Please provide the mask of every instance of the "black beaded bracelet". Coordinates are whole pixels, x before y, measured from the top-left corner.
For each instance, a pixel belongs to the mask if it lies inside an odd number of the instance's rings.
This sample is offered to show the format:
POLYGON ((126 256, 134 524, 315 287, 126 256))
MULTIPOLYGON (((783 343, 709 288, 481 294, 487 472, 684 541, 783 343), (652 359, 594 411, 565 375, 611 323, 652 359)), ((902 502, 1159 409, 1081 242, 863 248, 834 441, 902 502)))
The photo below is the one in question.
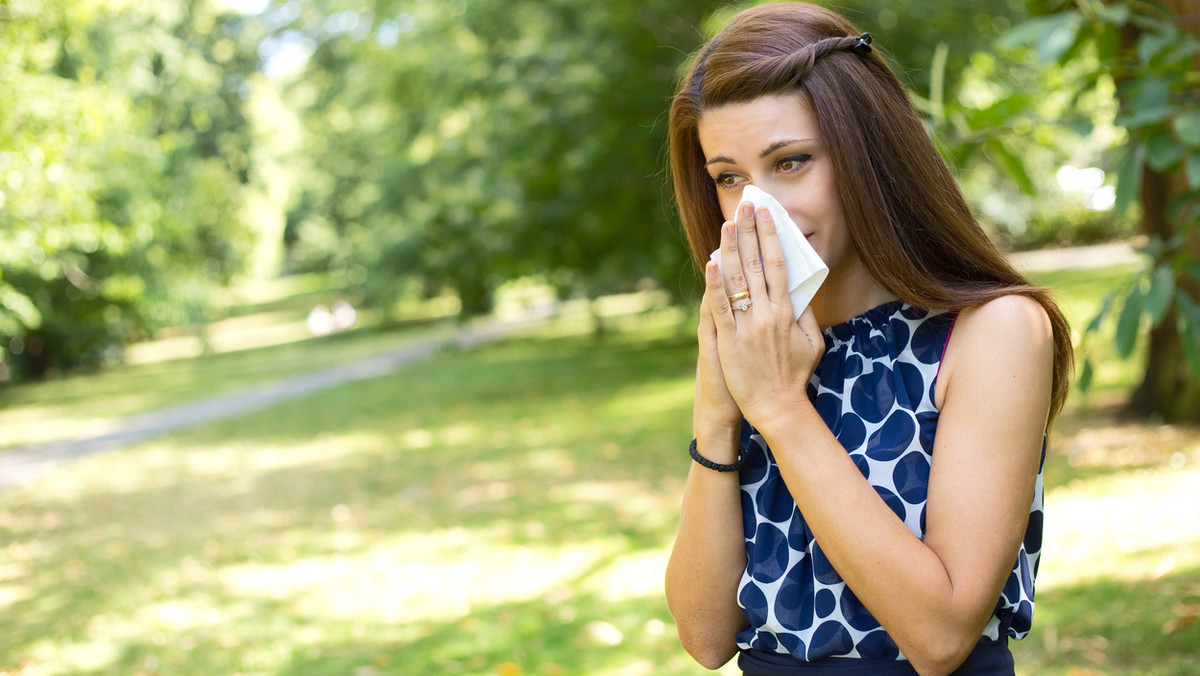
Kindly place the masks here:
POLYGON ((743 465, 745 457, 745 449, 740 445, 737 460, 733 464, 723 464, 712 461, 704 457, 698 452, 696 438, 690 442, 689 453, 692 459, 703 467, 720 472, 731 472, 739 470, 743 465))

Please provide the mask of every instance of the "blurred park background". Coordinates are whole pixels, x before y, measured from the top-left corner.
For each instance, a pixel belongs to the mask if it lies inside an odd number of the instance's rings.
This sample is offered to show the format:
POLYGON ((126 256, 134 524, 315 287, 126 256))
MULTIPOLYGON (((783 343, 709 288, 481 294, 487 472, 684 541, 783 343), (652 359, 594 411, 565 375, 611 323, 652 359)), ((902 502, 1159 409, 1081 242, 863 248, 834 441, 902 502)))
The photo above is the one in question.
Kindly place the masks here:
MULTIPOLYGON (((677 675, 705 673, 679 647, 660 587, 688 462, 697 283, 672 206, 665 157, 666 106, 686 56, 733 13, 728 3, 681 0, 0 0, 0 462, 120 428, 121 421, 424 345, 426 359, 278 404, 57 465, 35 476, 0 476, 0 674, 677 675)), ((1057 288, 1075 330, 1080 379, 1052 435, 1046 470, 1047 533, 1034 633, 1016 646, 1020 674, 1196 674, 1200 669, 1200 1, 846 0, 834 5, 871 33, 904 78, 986 230, 1040 282, 1057 288), (1091 264, 1079 246, 1115 243, 1131 253, 1091 264), (1045 265, 1025 252, 1053 250, 1045 265)))

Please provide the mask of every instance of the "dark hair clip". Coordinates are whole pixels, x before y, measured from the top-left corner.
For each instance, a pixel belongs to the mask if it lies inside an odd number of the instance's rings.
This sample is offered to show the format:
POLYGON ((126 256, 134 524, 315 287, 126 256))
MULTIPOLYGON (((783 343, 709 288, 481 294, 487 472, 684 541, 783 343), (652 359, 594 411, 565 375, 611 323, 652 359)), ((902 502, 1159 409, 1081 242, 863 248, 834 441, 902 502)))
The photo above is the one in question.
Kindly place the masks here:
POLYGON ((872 38, 870 34, 865 31, 857 40, 855 44, 850 48, 857 56, 864 56, 872 50, 870 45, 872 42, 872 38))

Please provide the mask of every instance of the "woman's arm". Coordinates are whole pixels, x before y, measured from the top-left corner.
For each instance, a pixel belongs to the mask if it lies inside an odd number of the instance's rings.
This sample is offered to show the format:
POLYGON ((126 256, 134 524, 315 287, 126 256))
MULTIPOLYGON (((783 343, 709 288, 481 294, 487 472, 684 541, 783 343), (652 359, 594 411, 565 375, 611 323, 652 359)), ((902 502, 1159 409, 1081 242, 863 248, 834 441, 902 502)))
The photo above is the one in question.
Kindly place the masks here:
MULTIPOLYGON (((715 669, 726 663, 737 651, 735 635, 747 625, 746 619, 736 600, 737 587, 746 564, 738 472, 715 472, 693 463, 688 478, 684 494, 679 531, 668 562, 665 585, 668 605, 677 625, 681 643, 698 662, 709 669, 715 669)), ((716 430, 697 430, 697 446, 703 455, 717 462, 730 463, 736 459, 738 438, 736 430, 732 435, 716 430)))
MULTIPOLYGON (((684 493, 679 531, 669 559, 665 583, 666 597, 684 647, 699 663, 711 669, 719 668, 737 652, 736 633, 748 624, 736 600, 737 587, 746 564, 739 476, 737 472, 717 472, 692 463, 684 493)), ((746 289, 729 227, 724 227, 722 246, 730 251, 727 269, 733 279, 728 288, 715 268, 708 270, 698 329, 698 356, 693 431, 700 454, 717 463, 730 464, 736 461, 743 415, 727 389, 718 354, 714 312, 727 318, 732 313, 726 295, 746 289)))
POLYGON ((961 663, 978 641, 1011 570, 1026 527, 1034 489, 1050 397, 1053 345, 1049 318, 1036 300, 1010 295, 960 313, 938 378, 939 417, 930 476, 924 541, 915 537, 873 490, 805 397, 796 400, 790 414, 757 420, 747 415, 772 448, 784 479, 821 548, 840 575, 891 636, 920 674, 949 673, 961 663))

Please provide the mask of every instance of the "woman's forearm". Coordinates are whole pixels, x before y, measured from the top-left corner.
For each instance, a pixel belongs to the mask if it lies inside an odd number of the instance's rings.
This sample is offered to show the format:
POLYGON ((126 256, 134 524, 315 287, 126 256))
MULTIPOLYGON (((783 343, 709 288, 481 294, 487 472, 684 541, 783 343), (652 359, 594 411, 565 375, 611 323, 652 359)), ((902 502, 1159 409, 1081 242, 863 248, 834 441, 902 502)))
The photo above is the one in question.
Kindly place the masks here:
MULTIPOLYGON (((746 626, 746 619, 736 601, 737 587, 746 564, 738 472, 718 472, 692 464, 684 494, 679 532, 668 562, 665 584, 668 605, 676 621, 681 641, 689 653, 700 663, 709 668, 717 668, 729 660, 736 652, 735 634, 746 626)), ((737 439, 726 433, 707 434, 698 428, 697 445, 703 455, 717 462, 728 463, 736 459, 737 439)))

